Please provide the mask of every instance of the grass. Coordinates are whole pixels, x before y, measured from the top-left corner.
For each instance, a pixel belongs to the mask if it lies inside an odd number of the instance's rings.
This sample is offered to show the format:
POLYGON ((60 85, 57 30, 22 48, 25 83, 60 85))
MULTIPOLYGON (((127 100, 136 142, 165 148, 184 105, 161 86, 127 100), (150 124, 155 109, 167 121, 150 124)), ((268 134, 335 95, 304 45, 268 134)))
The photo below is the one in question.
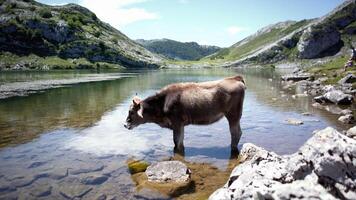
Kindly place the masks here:
POLYGON ((326 63, 318 65, 309 69, 308 71, 313 74, 316 78, 323 77, 328 77, 328 79, 325 84, 336 84, 338 81, 349 73, 355 73, 356 71, 356 66, 350 67, 352 68, 347 68, 346 72, 345 72, 343 67, 349 58, 344 56, 343 56, 336 58, 326 63))

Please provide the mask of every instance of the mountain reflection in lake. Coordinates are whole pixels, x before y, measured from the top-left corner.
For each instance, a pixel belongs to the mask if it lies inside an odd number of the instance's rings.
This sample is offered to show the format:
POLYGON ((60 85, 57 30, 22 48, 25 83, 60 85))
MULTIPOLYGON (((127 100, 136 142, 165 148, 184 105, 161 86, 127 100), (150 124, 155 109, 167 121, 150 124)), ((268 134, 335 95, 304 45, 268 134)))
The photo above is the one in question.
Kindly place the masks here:
MULTIPOLYGON (((135 72, 133 76, 115 80, 81 84, 55 89, 25 97, 18 97, 0 100, 0 199, 14 198, 35 199, 41 197, 52 199, 79 198, 92 199, 103 195, 109 199, 115 196, 119 199, 137 198, 147 195, 156 195, 149 192, 138 195, 127 169, 125 161, 131 158, 142 159, 152 162, 161 160, 173 155, 173 144, 171 131, 161 128, 154 124, 146 124, 130 131, 122 127, 132 98, 137 92, 140 97, 147 97, 165 85, 176 82, 189 81, 203 81, 214 80, 240 73, 245 76, 247 88, 243 114, 241 123, 243 134, 239 145, 249 142, 281 154, 294 153, 311 135, 313 130, 331 126, 339 128, 334 115, 312 108, 308 97, 293 99, 290 95, 281 90, 278 71, 255 69, 241 70, 176 70, 135 72), (304 124, 300 126, 289 125, 284 121, 289 118, 303 119, 304 124), (302 116, 302 112, 311 112, 312 116, 302 116), (101 180, 96 182, 89 182, 90 179, 101 180)), ((227 121, 225 119, 208 126, 188 126, 185 131, 185 161, 205 162, 224 170, 228 164, 230 153, 230 136, 227 121)), ((19 81, 15 76, 25 79, 45 79, 52 76, 51 73, 39 73, 29 77, 16 74, 0 75, 0 82, 19 81)))

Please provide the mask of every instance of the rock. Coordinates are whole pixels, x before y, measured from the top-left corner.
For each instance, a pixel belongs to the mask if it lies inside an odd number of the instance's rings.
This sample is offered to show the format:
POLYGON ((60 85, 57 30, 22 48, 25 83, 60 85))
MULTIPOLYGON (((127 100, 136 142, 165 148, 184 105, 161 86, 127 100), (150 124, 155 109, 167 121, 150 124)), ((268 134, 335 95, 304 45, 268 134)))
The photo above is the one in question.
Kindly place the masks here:
POLYGON ((308 97, 308 94, 302 93, 304 94, 298 94, 292 95, 292 98, 298 98, 308 97), (293 96, 294 96, 295 97, 293 97, 293 96))
POLYGON ((50 195, 52 191, 52 186, 48 185, 44 185, 42 186, 38 186, 34 188, 31 188, 31 192, 30 192, 32 196, 37 197, 44 197, 50 195))
POLYGON ((314 100, 319 103, 331 103, 347 105, 352 103, 353 101, 353 96, 348 94, 346 94, 339 90, 334 90, 330 91, 321 96, 315 97, 314 100))
POLYGON ((70 174, 75 175, 83 173, 87 173, 92 172, 100 171, 104 169, 104 166, 101 164, 87 165, 89 164, 83 164, 81 165, 77 165, 75 169, 70 169, 70 174))
POLYGON ((307 180, 303 181, 298 180, 291 183, 282 184, 274 187, 275 190, 270 194, 263 194, 265 195, 260 194, 259 198, 264 199, 269 199, 267 198, 274 199, 314 199, 333 200, 336 198, 327 192, 327 190, 320 185, 315 185, 315 183, 307 180))
POLYGON ((345 77, 338 81, 338 84, 342 85, 343 84, 352 83, 356 82, 356 76, 352 74, 347 74, 345 77))
POLYGON ((322 87, 322 91, 326 93, 327 92, 329 92, 335 90, 335 86, 331 85, 326 85, 322 87))
POLYGON ((302 114, 302 115, 306 116, 310 116, 313 115, 309 112, 305 112, 300 114, 302 114))
POLYGON ((321 109, 324 109, 324 106, 319 103, 316 102, 311 105, 315 108, 321 109))
POLYGON ((146 171, 146 170, 149 165, 147 162, 143 161, 129 161, 128 164, 128 168, 131 174, 133 174, 146 171))
POLYGON ((107 199, 107 195, 103 194, 101 194, 97 196, 93 199, 98 200, 106 200, 107 199))
POLYGON ((346 131, 346 136, 348 136, 348 137, 356 139, 356 126, 353 127, 346 131))
POLYGON ((288 119, 285 121, 289 124, 294 125, 302 125, 303 123, 303 121, 302 120, 294 119, 288 119))
MULTIPOLYGON (((179 161, 162 161, 164 162, 159 162, 152 165, 147 168, 146 172, 136 173, 131 176, 132 180, 136 183, 138 190, 143 190, 148 189, 158 191, 167 197, 176 197, 186 193, 191 190, 194 186, 190 176, 190 171, 185 164, 179 161)), ((142 196, 138 194, 134 196, 137 198, 142 196)), ((161 199, 166 199, 165 197, 161 199)))
POLYGON ((99 185, 103 183, 108 180, 108 177, 104 175, 93 175, 91 176, 86 177, 80 181, 82 182, 82 183, 86 185, 99 185))
POLYGON ((60 167, 56 168, 44 171, 40 171, 39 173, 34 176, 37 178, 49 178, 57 180, 61 179, 67 176, 68 176, 68 169, 60 167))
POLYGON ((252 144, 245 143, 240 152, 240 158, 242 163, 233 170, 225 186, 214 192, 209 198, 210 200, 221 199, 299 199, 356 199, 356 184, 355 180, 356 166, 355 160, 356 150, 356 141, 341 134, 334 129, 330 127, 317 132, 294 154, 285 156, 281 156, 265 150, 252 144))
POLYGON ((349 109, 345 109, 343 110, 342 110, 340 114, 345 115, 352 114, 353 112, 349 109))
POLYGON ((300 68, 296 68, 291 72, 294 74, 298 74, 303 72, 304 71, 300 68))
POLYGON ((160 200, 168 200, 173 199, 166 195, 165 195, 155 190, 150 189, 146 188, 144 188, 140 190, 135 194, 134 195, 134 199, 141 200, 155 199, 160 200))
POLYGON ((178 183, 183 182, 187 182, 190 180, 190 176, 191 172, 190 171, 185 164, 179 161, 162 161, 164 162, 160 162, 150 165, 145 172, 148 178, 148 181, 152 182, 165 183, 169 183, 174 182, 178 183))
POLYGON ((71 184, 68 184, 68 183, 64 181, 60 182, 58 189, 60 194, 64 197, 68 199, 82 198, 84 196, 90 192, 93 188, 89 186, 81 184, 80 182, 73 178, 70 180, 69 180, 71 184))
POLYGON ((349 114, 347 115, 341 116, 338 118, 338 122, 339 121, 345 124, 349 124, 353 123, 354 119, 353 115, 349 114))
POLYGON ((281 77, 282 80, 285 81, 295 81, 293 82, 299 81, 306 80, 310 78, 310 75, 308 74, 300 74, 298 75, 292 74, 288 75, 286 75, 281 77))
POLYGON ((320 56, 326 51, 341 43, 340 42, 341 37, 337 28, 323 24, 317 24, 319 25, 315 25, 311 26, 304 31, 297 45, 298 53, 299 51, 299 57, 305 59, 307 59, 316 58, 320 56))
POLYGON ((336 105, 328 105, 324 107, 325 110, 329 112, 334 114, 341 115, 343 111, 343 110, 336 105))
POLYGON ((35 162, 31 163, 28 167, 29 168, 36 168, 45 164, 47 163, 45 162, 35 162))
POLYGON ((312 82, 314 82, 314 83, 319 85, 324 82, 328 80, 328 77, 321 77, 316 80, 312 82))

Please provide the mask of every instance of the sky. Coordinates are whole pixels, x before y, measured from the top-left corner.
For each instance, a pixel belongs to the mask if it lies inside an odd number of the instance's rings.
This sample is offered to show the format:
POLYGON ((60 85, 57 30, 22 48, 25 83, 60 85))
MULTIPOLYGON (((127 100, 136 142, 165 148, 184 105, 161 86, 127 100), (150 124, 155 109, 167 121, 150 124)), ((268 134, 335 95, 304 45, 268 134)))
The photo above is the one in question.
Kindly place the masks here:
POLYGON ((39 2, 52 5, 61 5, 69 3, 75 3, 86 7, 92 11, 102 20, 110 24, 132 39, 157 39, 166 38, 186 42, 194 41, 206 45, 214 45, 222 47, 227 47, 254 33, 259 29, 270 24, 288 20, 298 20, 314 18, 322 16, 329 12, 345 0, 38 0, 39 2))

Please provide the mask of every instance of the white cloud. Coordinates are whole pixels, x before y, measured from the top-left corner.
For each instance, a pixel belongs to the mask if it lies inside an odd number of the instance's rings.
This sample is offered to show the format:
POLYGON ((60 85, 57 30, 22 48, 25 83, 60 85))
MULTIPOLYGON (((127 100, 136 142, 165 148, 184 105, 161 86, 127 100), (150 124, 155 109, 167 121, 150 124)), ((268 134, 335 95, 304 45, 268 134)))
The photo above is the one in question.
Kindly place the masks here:
POLYGON ((226 29, 226 31, 231 35, 235 35, 237 34, 248 30, 248 28, 244 27, 235 26, 231 26, 226 29))
POLYGON ((108 23, 117 28, 120 28, 128 24, 144 20, 149 20, 158 19, 159 17, 157 13, 150 12, 142 8, 134 7, 127 7, 139 3, 147 1, 145 0, 79 0, 79 4, 89 9, 95 13, 100 19, 108 23))

